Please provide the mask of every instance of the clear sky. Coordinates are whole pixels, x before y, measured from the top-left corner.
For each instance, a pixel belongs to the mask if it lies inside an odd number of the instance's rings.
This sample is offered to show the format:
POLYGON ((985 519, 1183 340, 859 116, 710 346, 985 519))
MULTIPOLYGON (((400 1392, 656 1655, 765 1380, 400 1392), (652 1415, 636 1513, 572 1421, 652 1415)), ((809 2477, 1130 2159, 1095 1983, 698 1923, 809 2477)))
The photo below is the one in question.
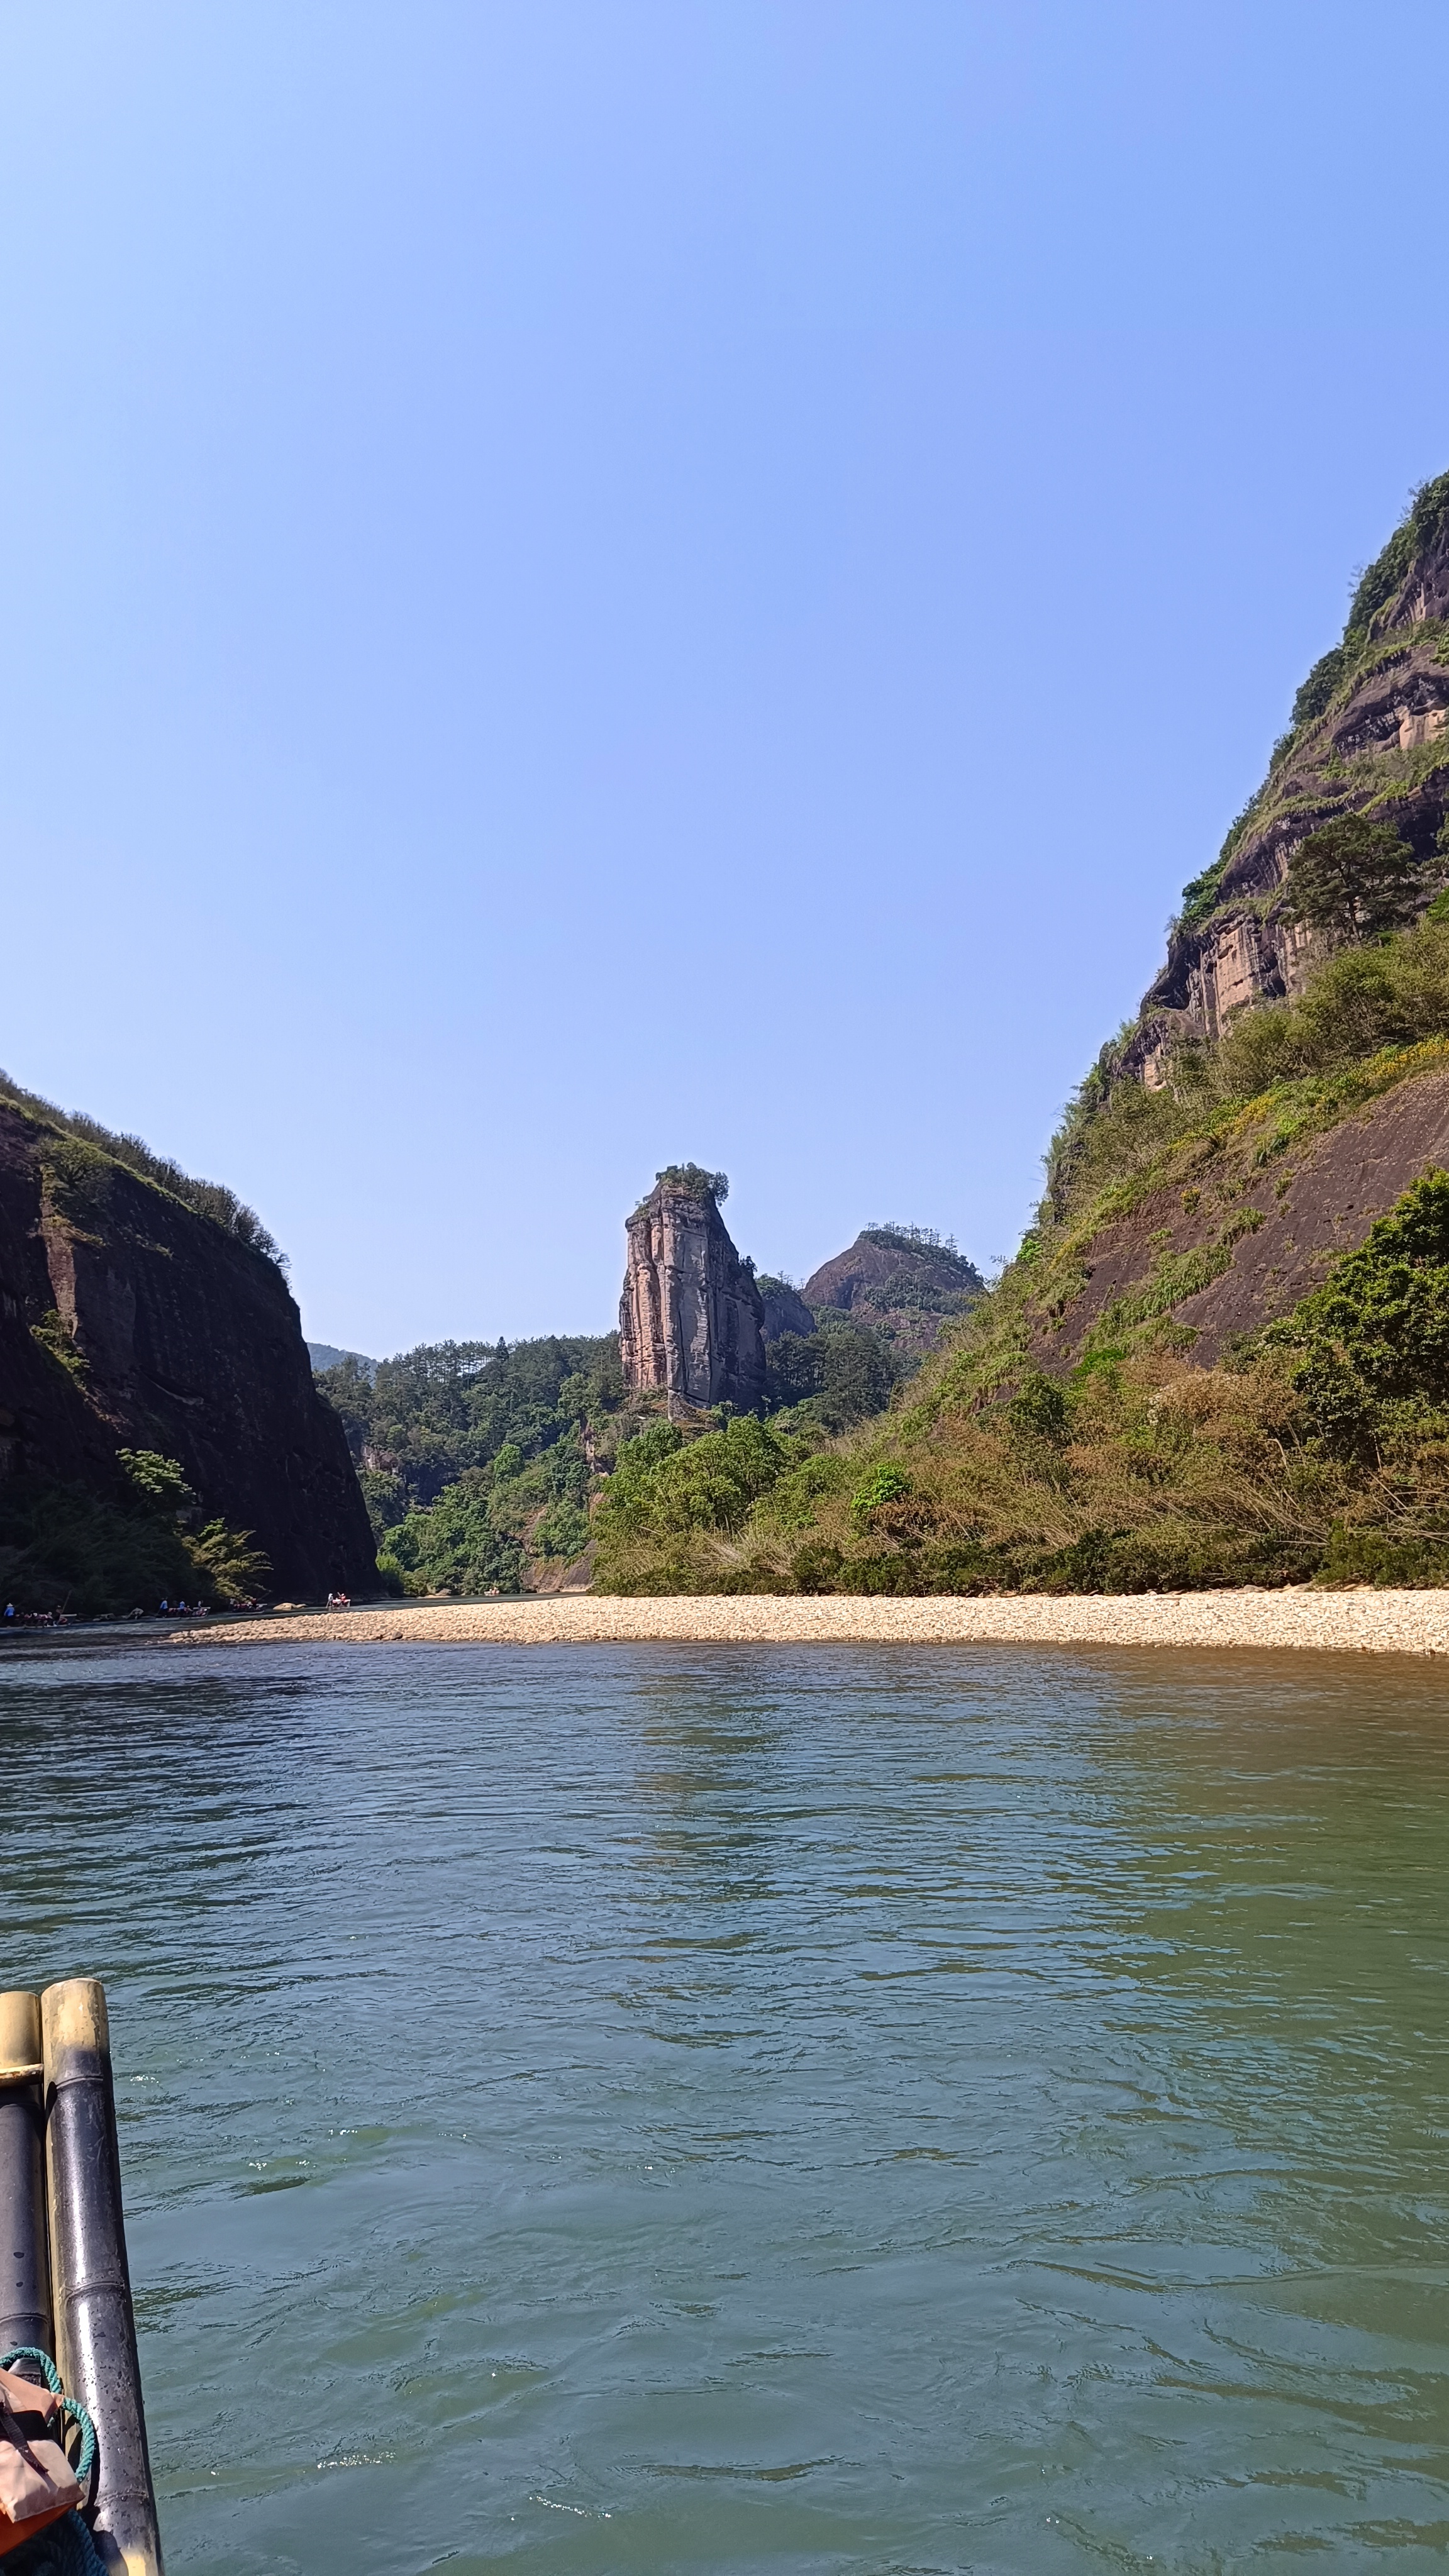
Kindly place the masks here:
POLYGON ((1259 778, 1300 676, 1340 630, 1351 574, 1381 546, 1414 484, 1449 465, 1441 126, 1449 31, 1442 0, 1147 0, 8 0, 0 18, 0 822, 5 878, 2 1064, 243 1193, 286 1245, 309 1333, 377 1353, 425 1339, 603 1328, 614 1319, 627 1210, 667 1159, 726 1167, 731 1230, 764 1267, 802 1275, 876 1217, 936 1224, 984 1263, 1014 1246, 1061 1103, 1157 969, 1164 920, 1259 778))

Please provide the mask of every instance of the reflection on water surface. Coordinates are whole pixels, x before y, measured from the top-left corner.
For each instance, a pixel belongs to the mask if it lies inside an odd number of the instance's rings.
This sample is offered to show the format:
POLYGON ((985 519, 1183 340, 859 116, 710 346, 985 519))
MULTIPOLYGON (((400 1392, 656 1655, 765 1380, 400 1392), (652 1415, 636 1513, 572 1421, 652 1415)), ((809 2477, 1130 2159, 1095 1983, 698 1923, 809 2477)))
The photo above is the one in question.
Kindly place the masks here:
POLYGON ((109 1982, 152 2443, 171 2567, 224 2576, 519 2570, 1226 2570, 1303 2554, 1325 2570, 1439 2568, 1449 2543, 1449 2336, 1443 2292, 1449 2097, 1449 1726, 1434 1670, 1355 1662, 868 1649, 90 1650, 72 1645, 0 1661, 11 1983, 94 1970, 109 1982))

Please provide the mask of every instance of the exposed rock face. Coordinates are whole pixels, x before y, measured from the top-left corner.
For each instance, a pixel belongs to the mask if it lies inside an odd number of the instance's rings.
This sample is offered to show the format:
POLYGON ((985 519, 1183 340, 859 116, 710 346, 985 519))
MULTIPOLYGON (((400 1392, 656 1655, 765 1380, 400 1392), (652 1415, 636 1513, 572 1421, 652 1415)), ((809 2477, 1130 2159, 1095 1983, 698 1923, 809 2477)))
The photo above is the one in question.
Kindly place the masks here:
MULTIPOLYGON (((1393 825, 1425 861, 1433 861, 1436 835, 1449 810, 1449 480, 1448 476, 1425 488, 1406 522, 1359 584, 1343 641, 1321 660, 1298 693, 1292 729, 1279 746, 1265 784, 1227 840, 1222 858, 1188 889, 1185 915, 1171 936, 1167 964, 1143 1001, 1141 1025, 1117 1063, 1155 1089, 1165 1083, 1173 1045, 1218 1034, 1245 1005, 1298 991, 1307 967, 1326 951, 1323 939, 1284 919, 1279 900, 1291 859, 1309 833, 1332 817, 1361 810, 1393 825)), ((1449 874, 1449 863, 1437 861, 1425 897, 1449 874)))
POLYGON ((627 1223, 627 1269, 620 1310, 620 1353, 626 1390, 632 1394, 658 1388, 696 1408, 729 1402, 742 1411, 752 1409, 766 1399, 762 1304, 751 1267, 740 1259, 712 1196, 662 1180, 627 1223))
POLYGON ((946 1321, 964 1312, 984 1293, 984 1283, 974 1265, 949 1245, 918 1229, 882 1227, 865 1229, 849 1249, 822 1265, 806 1282, 803 1295, 808 1307, 843 1310, 880 1330, 906 1354, 918 1358, 938 1347, 946 1321))
POLYGON ((1189 1355, 1196 1364, 1214 1367, 1234 1338, 1259 1331, 1316 1287, 1332 1262, 1361 1245, 1371 1227, 1427 1169, 1449 1166, 1449 1070, 1442 1066, 1397 1084, 1364 1109, 1286 1152, 1262 1155, 1263 1131, 1255 1130, 1203 1165, 1201 1183, 1184 1189, 1180 1175, 1107 1224, 1081 1250, 1083 1285, 1054 1324, 1037 1332, 1036 1356, 1050 1370, 1074 1363, 1093 1324, 1111 1325, 1117 1300, 1132 1301, 1195 1254, 1210 1276, 1161 1310, 1193 1336, 1189 1355))
POLYGON ((762 1331, 767 1346, 789 1332, 804 1338, 815 1331, 815 1317, 802 1296, 789 1282, 776 1277, 762 1276, 757 1283, 762 1305, 762 1331))
POLYGON ((267 1257, 96 1148, 56 1134, 11 1105, 0 1103, 0 1473, 23 1473, 112 1495, 124 1486, 114 1458, 118 1447, 154 1450, 178 1461, 208 1516, 251 1531, 269 1557, 278 1590, 316 1598, 333 1588, 365 1593, 377 1584, 372 1538, 340 1422, 315 1391, 297 1309, 278 1267, 267 1257))

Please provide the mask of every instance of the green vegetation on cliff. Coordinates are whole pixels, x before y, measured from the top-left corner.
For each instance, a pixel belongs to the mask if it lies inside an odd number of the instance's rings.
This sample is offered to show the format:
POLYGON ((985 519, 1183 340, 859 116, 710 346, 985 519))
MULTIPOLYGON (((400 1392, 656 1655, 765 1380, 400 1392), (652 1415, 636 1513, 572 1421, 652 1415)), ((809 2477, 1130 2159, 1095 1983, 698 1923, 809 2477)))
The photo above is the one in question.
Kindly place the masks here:
POLYGON ((1406 624, 1385 625, 1387 615, 1402 617, 1415 571, 1449 539, 1449 477, 1448 472, 1420 486, 1389 542, 1357 582, 1341 641, 1320 657, 1296 694, 1288 729, 1273 747, 1267 775, 1230 827, 1216 859, 1184 888, 1177 928, 1188 932, 1203 926, 1219 906, 1226 872, 1245 841, 1279 819, 1288 820, 1301 805, 1310 821, 1322 819, 1324 794, 1348 799, 1360 812, 1390 822, 1407 797, 1449 768, 1449 736, 1441 732, 1406 749, 1364 748, 1338 757, 1319 729, 1347 705, 1359 685, 1406 659, 1411 647, 1442 664, 1449 660, 1449 619, 1428 615, 1420 600, 1406 624))
POLYGON ((258 1216, 224 1185, 191 1178, 171 1159, 156 1154, 138 1137, 113 1132, 84 1114, 63 1111, 0 1073, 0 1100, 10 1103, 57 1139, 45 1156, 58 1188, 75 1193, 95 1187, 108 1159, 160 1189, 285 1269, 287 1260, 258 1216))
POLYGON ((337 1423, 316 1395, 296 1309, 271 1238, 231 1191, 201 1181, 94 1119, 68 1114, 0 1077, 0 1154, 5 1174, 0 1240, 0 1584, 21 1609, 105 1611, 156 1607, 160 1597, 250 1598, 264 1584, 317 1599, 335 1581, 360 1591, 374 1579, 370 1531, 337 1423))
POLYGON ((60 1610, 83 1617, 124 1614, 134 1608, 154 1611, 162 1599, 226 1605, 253 1598, 264 1589, 271 1568, 248 1532, 234 1531, 218 1518, 203 1523, 178 1463, 158 1453, 123 1448, 116 1453, 121 1479, 113 1496, 21 1477, 0 1485, 0 1598, 22 1613, 60 1610))

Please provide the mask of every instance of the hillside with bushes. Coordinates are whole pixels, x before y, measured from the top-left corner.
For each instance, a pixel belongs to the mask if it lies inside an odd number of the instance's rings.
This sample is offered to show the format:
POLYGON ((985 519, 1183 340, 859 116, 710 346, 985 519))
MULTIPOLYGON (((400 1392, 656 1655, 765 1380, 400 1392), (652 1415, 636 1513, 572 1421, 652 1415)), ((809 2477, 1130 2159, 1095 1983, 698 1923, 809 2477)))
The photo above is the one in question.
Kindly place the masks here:
POLYGON ((1189 885, 1165 973, 1089 1074, 1054 1140, 1039 1217, 1004 1276, 883 1414, 843 1437, 735 1422, 695 1444, 626 1448, 597 1516, 599 1584, 610 1590, 1122 1590, 1301 1581, 1449 1582, 1449 672, 1449 476, 1427 488, 1357 591, 1345 638, 1311 675, 1265 781, 1215 866, 1189 885))

